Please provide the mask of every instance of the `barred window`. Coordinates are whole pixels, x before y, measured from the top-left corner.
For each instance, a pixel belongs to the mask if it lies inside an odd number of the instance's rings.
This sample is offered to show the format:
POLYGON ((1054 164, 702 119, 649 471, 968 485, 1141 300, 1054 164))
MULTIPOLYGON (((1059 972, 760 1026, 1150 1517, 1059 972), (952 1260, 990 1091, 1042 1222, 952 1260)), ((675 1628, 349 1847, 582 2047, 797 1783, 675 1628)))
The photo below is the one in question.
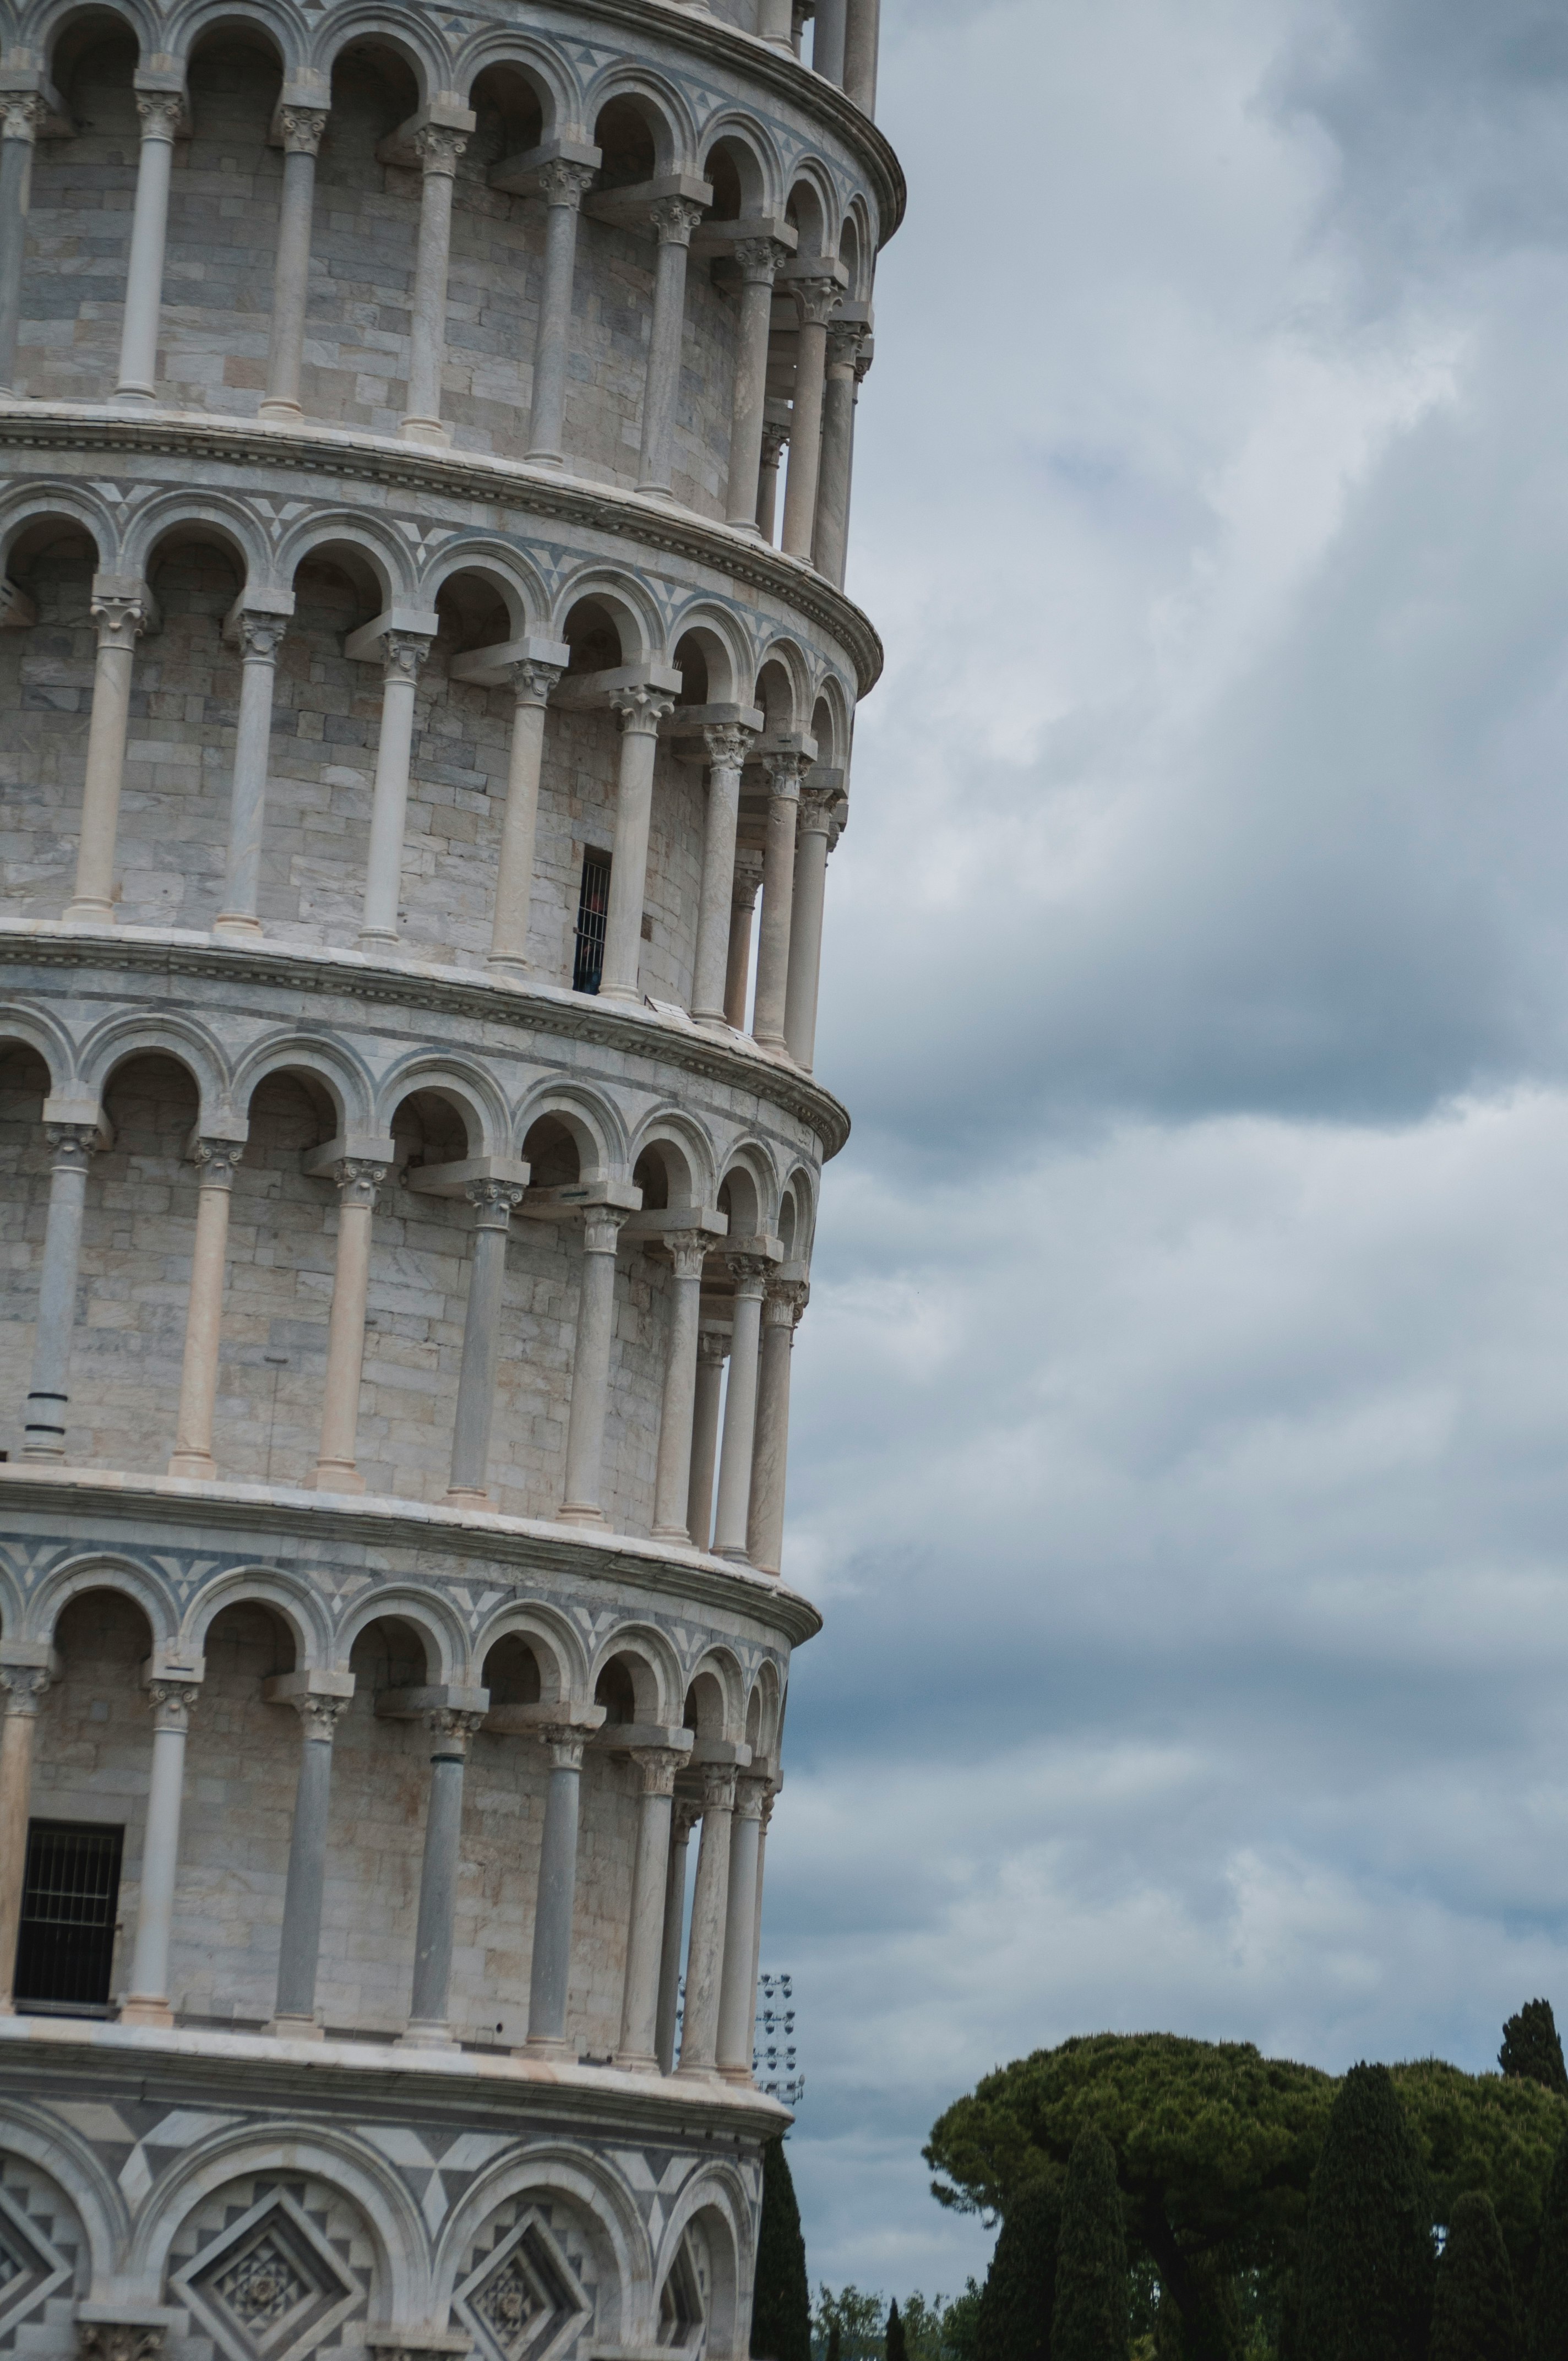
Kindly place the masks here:
POLYGON ((596 995, 599 989, 603 965, 610 874, 610 856, 606 852, 589 847, 585 851, 576 927, 573 989, 596 995))
POLYGON ((124 1830, 119 1826, 30 1821, 15 1982, 15 2001, 24 2008, 93 2011, 106 2008, 109 1999, 124 1830))

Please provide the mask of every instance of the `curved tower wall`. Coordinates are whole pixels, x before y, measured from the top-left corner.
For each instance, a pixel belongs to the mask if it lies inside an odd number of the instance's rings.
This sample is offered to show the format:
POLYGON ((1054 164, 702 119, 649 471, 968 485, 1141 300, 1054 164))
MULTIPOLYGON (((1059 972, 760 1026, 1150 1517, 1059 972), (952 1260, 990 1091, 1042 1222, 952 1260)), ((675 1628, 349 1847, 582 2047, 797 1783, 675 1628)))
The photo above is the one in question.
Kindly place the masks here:
POLYGON ((5 16, 0 50, 0 2327, 38 2352, 286 2361, 339 2348, 543 2361, 747 2351, 762 2146, 786 2119, 751 2071, 766 1829, 779 1790, 790 1653, 818 1623, 782 1569, 791 1345, 807 1300, 822 1170, 848 1124, 812 1071, 828 857, 848 820, 852 717, 882 653, 842 588, 858 389, 870 364, 873 263, 903 208, 899 169, 873 123, 876 0, 606 0, 465 7, 121 0, 5 16))

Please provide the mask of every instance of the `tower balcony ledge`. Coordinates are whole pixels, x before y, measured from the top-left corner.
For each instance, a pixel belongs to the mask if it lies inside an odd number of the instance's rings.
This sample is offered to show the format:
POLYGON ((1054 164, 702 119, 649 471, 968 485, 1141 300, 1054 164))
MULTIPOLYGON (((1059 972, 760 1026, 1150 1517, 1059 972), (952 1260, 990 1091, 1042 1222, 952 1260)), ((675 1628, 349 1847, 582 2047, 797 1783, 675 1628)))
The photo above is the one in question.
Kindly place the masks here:
POLYGON ((334 1494, 290 1487, 197 1480, 84 1467, 59 1467, 0 1464, 0 1524, 21 1511, 68 1518, 78 1534, 93 1523, 185 1529, 247 1546, 284 1543, 290 1557, 331 1541, 374 1563, 404 1554, 425 1564, 440 1554, 510 1571, 515 1577, 574 1575, 597 1585, 683 1599, 694 1608, 755 1615, 799 1646, 821 1631, 822 1617, 808 1600, 776 1577, 698 1550, 592 1528, 385 1496, 334 1494))
POLYGON ((160 2092, 244 2102, 351 2111, 363 2105, 450 2109, 455 2101, 473 2128, 516 2126, 519 2117, 543 2114, 558 2123, 579 2119, 599 2135, 612 2127, 645 2136, 655 2125, 666 2135, 688 2127, 706 2139, 753 2142, 777 2136, 792 2120, 789 2110, 753 2087, 703 2077, 631 2073, 606 2064, 543 2059, 503 2050, 411 2048, 387 2037, 327 2037, 314 2041, 180 2024, 162 2028, 63 2016, 19 2015, 0 2018, 0 2081, 13 2096, 33 2084, 54 2103, 73 2095, 112 2096, 155 2078, 160 2092))

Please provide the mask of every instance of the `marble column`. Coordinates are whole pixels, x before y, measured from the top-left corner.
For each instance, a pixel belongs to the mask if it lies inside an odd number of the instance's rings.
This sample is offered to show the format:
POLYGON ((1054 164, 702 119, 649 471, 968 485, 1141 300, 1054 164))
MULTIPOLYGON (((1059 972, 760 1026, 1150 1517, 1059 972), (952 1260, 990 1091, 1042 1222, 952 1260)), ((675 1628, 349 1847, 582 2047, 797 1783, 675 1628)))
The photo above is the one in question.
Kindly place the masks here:
POLYGON ((880 0, 848 0, 846 18, 844 86, 849 96, 870 116, 875 114, 880 25, 880 0))
POLYGON ((785 1046, 784 1024, 793 908, 796 828, 801 780, 810 763, 804 754, 793 753, 763 757, 770 780, 762 896, 752 1024, 752 1035, 761 1045, 781 1049, 785 1046))
POLYGON ((214 923, 214 934, 243 941, 259 940, 262 931, 258 914, 270 743, 276 659, 286 629, 283 620, 275 614, 243 611, 237 619, 243 660, 231 793, 230 828, 224 903, 214 923))
POLYGON ((174 2022, 168 1997, 168 1973, 179 1856, 186 1737, 196 1697, 195 1685, 154 1679, 147 1686, 154 1719, 151 1768, 145 1823, 136 1934, 128 1993, 120 2009, 121 2023, 168 2027, 174 2022))
POLYGON ((719 2007, 727 1918, 731 1817, 735 1802, 737 1776, 733 1767, 704 1766, 702 1828, 689 1941, 679 2073, 709 2079, 716 2073, 719 2007))
POLYGON ((590 1206, 584 1215, 584 1250, 566 1446, 565 1498, 558 1515, 561 1521, 591 1525, 605 1524, 601 1502, 603 1444, 609 1401, 611 1350, 614 1329, 614 1291, 617 1251, 625 1209, 590 1206))
POLYGON ((581 1768, 586 1741, 581 1733, 565 1727, 542 1733, 551 1759, 534 1919, 526 2052, 567 2058, 571 2052, 565 2032, 569 1989, 577 1855, 581 1768))
POLYGON ((297 423, 302 416, 300 390, 308 298, 316 162, 329 115, 325 109, 284 104, 280 110, 284 152, 265 393, 258 413, 262 419, 286 424, 297 423))
POLYGON ((777 542, 778 483, 783 456, 790 439, 790 429, 787 424, 765 423, 762 440, 756 522, 760 536, 771 545, 777 542))
POLYGON ((737 850, 731 896, 730 928, 726 967, 724 1014, 726 1022, 736 1031, 745 1031, 753 918, 756 899, 763 880, 765 857, 762 849, 746 846, 737 850))
POLYGON ((687 1531, 693 1545, 705 1551, 709 1548, 712 1537, 715 1474, 717 1470, 723 1365, 729 1349, 729 1331, 705 1326, 699 1330, 695 1391, 692 1451, 687 1503, 687 1531))
POLYGON ((620 721, 621 741, 602 973, 598 997, 641 1003, 639 971, 659 722, 674 709, 671 694, 639 686, 614 692, 609 701, 620 721))
POLYGON ((638 490, 668 496, 671 487, 674 439, 684 339, 687 262, 691 236, 705 214, 703 206, 681 197, 656 200, 649 214, 659 240, 643 406, 638 490))
POLYGON ((312 2039, 323 2037, 314 2015, 326 1864, 334 1741, 336 1724, 350 1701, 345 1697, 307 1695, 291 1699, 301 1719, 302 1746, 286 1882, 274 2015, 269 2030, 280 2037, 312 2039))
POLYGON ((531 464, 563 465, 565 409, 570 352, 576 245, 582 199, 597 176, 594 167, 558 159, 542 168, 539 185, 548 205, 543 291, 535 345, 529 443, 526 457, 531 464))
POLYGON ((827 867, 834 809, 840 798, 839 788, 816 789, 803 785, 800 795, 784 1027, 785 1045, 791 1057, 806 1073, 812 1072, 817 1023, 827 867))
POLYGON ((728 1024, 727 994, 729 948, 733 928, 737 834, 742 771, 753 732, 740 727, 712 727, 703 731, 709 772, 692 994, 693 1020, 712 1026, 728 1024))
POLYGON ((468 1181, 465 1193, 475 1213, 474 1241, 455 1412, 447 1501, 455 1505, 486 1509, 494 1506, 488 1486, 488 1466, 500 1340, 500 1313, 511 1214, 524 1195, 523 1186, 488 1179, 468 1181))
POLYGON ((735 1279, 734 1315, 729 1376, 725 1400, 714 1554, 740 1561, 746 1558, 759 1367, 759 1345, 762 1307, 770 1265, 760 1257, 737 1255, 727 1257, 735 1279))
POLYGON ((662 2070, 658 2047, 658 2011, 666 1914, 666 1886, 671 1862, 671 1824, 675 1775, 685 1756, 669 1748, 635 1749, 631 1757, 641 1782, 621 2023, 615 2063, 624 2070, 656 2073, 662 2070))
POLYGON ((383 637, 384 684, 359 948, 375 951, 398 943, 402 860, 418 679, 432 642, 425 634, 389 631, 383 637))
POLYGON ((805 1282, 773 1280, 769 1284, 762 1316, 747 1554, 757 1570, 777 1576, 780 1571, 785 1505, 791 1365, 795 1332, 810 1293, 805 1282))
POLYGON ((752 1927, 750 1983, 754 2001, 760 1972, 761 1942, 766 1847, 768 1832, 779 1790, 769 1781, 764 1781, 758 1838, 755 1905, 752 1927))
POLYGON ((51 1151, 51 1178, 39 1282, 30 1385, 27 1401, 22 1457, 28 1463, 61 1463, 66 1455, 69 1368, 75 1320, 85 1192, 91 1158, 100 1139, 96 1125, 62 1124, 47 1126, 46 1137, 51 1151))
POLYGON ((674 1266, 655 1489, 653 1537, 687 1543, 697 1369, 701 1282, 709 1240, 701 1233, 675 1232, 665 1240, 674 1266))
POLYGON ((343 1159, 331 1172, 339 1191, 339 1225, 329 1323, 323 1409, 319 1455, 310 1481, 315 1489, 362 1494, 365 1486, 356 1466, 356 1440, 367 1299, 370 1249, 376 1192, 387 1175, 386 1165, 357 1159, 343 1159))
POLYGON ((491 944, 487 961, 490 967, 524 977, 532 972, 527 948, 536 846, 538 804, 548 697, 562 675, 560 665, 524 661, 513 668, 515 703, 510 748, 508 787, 497 881, 491 944))
POLYGON ((98 632, 74 895, 64 914, 67 924, 112 925, 115 921, 115 889, 119 808, 123 785, 135 645, 149 617, 146 589, 140 583, 109 588, 95 579, 90 612, 98 632))
POLYGON ((861 322, 829 322, 825 378, 823 424, 813 556, 817 570, 836 587, 842 588, 846 570, 854 428, 861 357, 866 332, 861 322))
POLYGON ((152 405, 156 395, 156 368, 174 139, 183 125, 185 110, 182 94, 174 92, 137 91, 135 101, 141 126, 137 180, 134 204, 122 331, 118 382, 112 400, 118 404, 152 405))
POLYGON ((749 2085, 752 2079, 755 2008, 753 1959, 758 1885, 761 1816, 767 1782, 743 1775, 739 1779, 732 1819, 717 2053, 718 2069, 726 2080, 749 2085))
POLYGON ((484 1714, 441 1708, 430 1712, 427 1723, 433 1744, 416 1935, 410 2020, 400 2041, 411 2047, 455 2047, 448 2018, 457 1884, 461 1861, 461 1821, 466 1763, 470 1738, 482 1723, 484 1714))
POLYGON ((740 530, 758 531, 773 286, 778 269, 786 258, 786 249, 771 236, 739 240, 734 250, 742 276, 741 306, 737 335, 727 501, 728 522, 740 530))
POLYGON ((791 281, 800 321, 791 434, 791 454, 786 483, 783 540, 784 553, 810 561, 814 538, 821 450, 828 324, 841 302, 841 290, 834 278, 823 275, 791 281))
POLYGON ((813 70, 837 86, 843 87, 844 74, 846 23, 846 0, 817 0, 813 45, 813 70))
POLYGON ((758 30, 760 37, 773 46, 794 52, 793 0, 759 0, 758 30))
POLYGON ((674 2064, 679 2004, 687 1856, 691 1831, 700 1816, 701 1805, 696 1797, 676 1796, 673 1806, 666 1871, 657 2016, 656 2053, 661 2074, 670 2075, 674 2064))
POLYGON ((48 104, 39 93, 16 92, 0 94, 0 397, 15 395, 24 267, 36 133, 49 114, 48 104))
POLYGON ((23 1904, 28 1835, 33 1750, 38 1711, 50 1678, 46 1669, 9 1665, 0 1668, 0 1691, 4 1697, 5 1718, 0 1726, 0 2015, 15 2014, 14 1979, 23 1904))
POLYGON ((223 1303, 226 1273, 226 1244, 233 1180, 244 1149, 240 1141, 202 1137, 194 1145, 191 1159, 198 1167, 199 1182, 175 1447, 167 1471, 173 1477, 211 1480, 217 1475, 212 1447, 219 1369, 223 1303))
POLYGON ((422 195, 411 328, 408 409, 399 432, 406 439, 443 445, 450 444, 450 432, 441 423, 442 383, 446 338, 446 306, 455 176, 458 161, 467 144, 465 135, 454 129, 427 123, 413 136, 422 168, 422 195))

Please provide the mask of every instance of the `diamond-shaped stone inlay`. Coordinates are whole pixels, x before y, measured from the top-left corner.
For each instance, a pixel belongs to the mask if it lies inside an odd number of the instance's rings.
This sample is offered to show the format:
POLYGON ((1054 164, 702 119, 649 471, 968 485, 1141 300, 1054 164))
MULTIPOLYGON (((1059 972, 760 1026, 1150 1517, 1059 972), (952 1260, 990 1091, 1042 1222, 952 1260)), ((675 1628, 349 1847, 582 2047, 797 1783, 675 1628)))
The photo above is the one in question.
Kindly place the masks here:
POLYGON ((5 2289, 16 2279, 27 2272, 28 2266, 15 2251, 4 2234, 0 2231, 0 2290, 5 2289))
POLYGON ((551 2355, 563 2349, 591 2315, 592 2306, 565 2255, 539 2215, 528 2215, 478 2265, 456 2296, 459 2310, 494 2361, 548 2361, 551 2355))
POLYGON ((173 2287, 186 2295, 193 2310, 230 2361, 285 2361, 312 2349, 355 2302, 358 2290, 298 2205, 285 2192, 275 2190, 260 2199, 216 2241, 173 2277, 173 2287))

